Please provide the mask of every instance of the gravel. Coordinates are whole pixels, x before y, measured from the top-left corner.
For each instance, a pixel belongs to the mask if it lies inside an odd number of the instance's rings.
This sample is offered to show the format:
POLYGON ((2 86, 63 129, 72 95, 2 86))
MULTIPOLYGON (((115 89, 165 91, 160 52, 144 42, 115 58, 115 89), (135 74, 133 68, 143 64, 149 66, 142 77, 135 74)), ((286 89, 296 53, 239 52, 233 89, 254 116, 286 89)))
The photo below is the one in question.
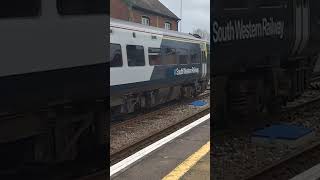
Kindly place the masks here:
POLYGON ((129 121, 121 126, 111 127, 110 132, 110 154, 113 154, 123 148, 135 143, 141 139, 150 136, 150 135, 168 127, 177 123, 192 115, 197 113, 205 109, 210 106, 210 96, 202 97, 197 100, 203 100, 208 103, 202 107, 195 107, 185 102, 182 102, 176 105, 170 110, 165 112, 157 113, 151 117, 144 117, 143 115, 137 119, 133 121, 129 121))
MULTIPOLYGON (((285 158, 289 154, 302 147, 292 148, 282 146, 276 147, 264 147, 251 143, 251 139, 250 132, 245 133, 236 131, 228 133, 223 137, 217 137, 213 146, 211 160, 212 158, 213 172, 213 179, 241 179, 251 174, 264 167, 271 165, 276 161, 285 158)), ((287 114, 281 117, 279 122, 289 124, 298 125, 314 129, 316 136, 315 140, 320 140, 320 114, 319 110, 320 106, 320 101, 316 105, 312 105, 312 108, 306 109, 302 108, 293 113, 287 114)), ((293 106, 297 105, 297 102, 305 102, 319 95, 320 91, 308 91, 295 102, 288 105, 293 106)))
POLYGON ((318 90, 311 90, 307 91, 303 94, 299 98, 292 102, 287 103, 286 107, 290 108, 291 107, 299 105, 299 104, 307 102, 315 98, 320 96, 320 91, 318 90))

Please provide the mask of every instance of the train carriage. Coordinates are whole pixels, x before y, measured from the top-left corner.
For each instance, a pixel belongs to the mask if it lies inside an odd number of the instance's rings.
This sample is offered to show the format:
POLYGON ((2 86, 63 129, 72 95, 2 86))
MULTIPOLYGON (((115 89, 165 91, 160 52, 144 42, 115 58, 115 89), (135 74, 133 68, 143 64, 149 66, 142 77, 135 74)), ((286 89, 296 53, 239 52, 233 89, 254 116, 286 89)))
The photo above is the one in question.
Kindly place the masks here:
POLYGON ((113 110, 122 113, 130 113, 140 108, 150 108, 162 103, 184 96, 193 96, 203 92, 206 88, 209 78, 208 53, 208 42, 204 40, 197 38, 192 35, 153 27, 149 27, 135 23, 120 21, 122 20, 111 19, 110 30, 110 93, 111 100, 110 103, 113 110))
POLYGON ((27 167, 27 164, 49 164, 74 160, 89 149, 102 148, 106 145, 102 135, 106 132, 105 104, 107 83, 106 74, 106 67, 105 32, 107 13, 107 2, 98 0, 89 1, 85 0, 3 0, 0 4, 0 59, 0 82, 1 86, 0 95, 0 175, 16 168, 27 167))
POLYGON ((308 87, 313 70, 317 60, 317 56, 320 52, 320 35, 319 14, 320 2, 317 0, 244 0, 240 1, 234 0, 215 0, 213 3, 213 8, 211 12, 212 21, 211 26, 213 34, 213 52, 215 56, 212 66, 212 71, 214 78, 214 86, 217 87, 214 96, 217 113, 216 120, 222 124, 231 119, 246 119, 251 118, 262 112, 276 112, 280 110, 281 106, 301 95, 308 87))

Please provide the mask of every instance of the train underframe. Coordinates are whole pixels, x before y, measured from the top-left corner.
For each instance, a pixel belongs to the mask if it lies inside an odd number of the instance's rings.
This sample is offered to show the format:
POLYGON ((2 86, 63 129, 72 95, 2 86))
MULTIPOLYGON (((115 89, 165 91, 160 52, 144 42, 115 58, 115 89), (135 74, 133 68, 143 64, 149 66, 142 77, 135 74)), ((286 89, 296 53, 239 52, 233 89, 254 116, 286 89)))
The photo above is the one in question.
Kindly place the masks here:
POLYGON ((17 171, 39 165, 51 165, 83 159, 91 160, 97 157, 101 158, 106 151, 106 133, 107 128, 106 113, 106 101, 95 102, 90 103, 78 104, 68 104, 58 105, 35 112, 24 114, 18 114, 1 118, 2 124, 0 127, 1 136, 0 143, 0 155, 1 161, 0 174, 5 174, 9 172, 13 169, 17 171))
POLYGON ((52 165, 79 160, 89 156, 93 159, 92 154, 97 154, 98 151, 102 152, 106 146, 107 141, 103 139, 107 129, 106 108, 107 110, 106 97, 106 81, 101 74, 105 74, 105 63, 49 71, 45 71, 1 77, 0 82, 3 88, 1 92, 0 113, 0 174, 11 172, 11 170, 17 170, 27 168, 34 165, 52 165))
POLYGON ((204 92, 208 85, 208 80, 202 80, 200 81, 195 81, 194 83, 190 83, 186 84, 173 86, 154 89, 137 93, 132 93, 120 96, 115 97, 111 97, 110 101, 111 105, 111 114, 114 116, 124 114, 128 114, 136 112, 140 110, 153 108, 159 105, 175 100, 185 97, 189 98, 194 97, 204 92))
POLYGON ((257 118, 263 113, 269 113, 273 114, 281 111, 281 107, 288 102, 292 101, 298 97, 308 88, 310 79, 312 75, 312 71, 315 64, 316 58, 302 57, 300 58, 294 58, 282 63, 280 59, 277 63, 270 64, 249 69, 243 72, 232 73, 225 75, 215 76, 213 84, 214 92, 213 98, 215 102, 215 122, 216 127, 225 127, 231 125, 229 124, 235 121, 250 120, 257 118))

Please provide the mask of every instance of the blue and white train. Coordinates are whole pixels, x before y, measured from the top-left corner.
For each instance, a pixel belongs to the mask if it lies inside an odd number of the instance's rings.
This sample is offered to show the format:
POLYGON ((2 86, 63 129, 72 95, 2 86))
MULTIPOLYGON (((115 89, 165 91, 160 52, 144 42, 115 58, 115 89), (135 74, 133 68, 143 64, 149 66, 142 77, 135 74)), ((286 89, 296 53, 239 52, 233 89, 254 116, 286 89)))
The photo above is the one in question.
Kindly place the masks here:
POLYGON ((209 72, 210 67, 209 42, 196 37, 192 35, 153 27, 145 26, 140 24, 113 19, 110 22, 110 106, 113 113, 131 113, 138 109, 149 108, 176 99, 195 96, 205 91, 210 77, 209 72))

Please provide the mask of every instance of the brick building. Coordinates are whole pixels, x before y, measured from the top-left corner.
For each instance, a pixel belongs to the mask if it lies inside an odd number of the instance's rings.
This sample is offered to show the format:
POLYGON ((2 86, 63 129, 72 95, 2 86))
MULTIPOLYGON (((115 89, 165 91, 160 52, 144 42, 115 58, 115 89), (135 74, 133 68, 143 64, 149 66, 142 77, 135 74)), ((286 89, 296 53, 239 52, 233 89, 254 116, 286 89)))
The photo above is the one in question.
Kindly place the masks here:
POLYGON ((110 0, 110 16, 113 18, 136 22, 137 23, 141 23, 147 25, 178 31, 178 22, 182 19, 180 19, 165 6, 158 0, 110 0))

